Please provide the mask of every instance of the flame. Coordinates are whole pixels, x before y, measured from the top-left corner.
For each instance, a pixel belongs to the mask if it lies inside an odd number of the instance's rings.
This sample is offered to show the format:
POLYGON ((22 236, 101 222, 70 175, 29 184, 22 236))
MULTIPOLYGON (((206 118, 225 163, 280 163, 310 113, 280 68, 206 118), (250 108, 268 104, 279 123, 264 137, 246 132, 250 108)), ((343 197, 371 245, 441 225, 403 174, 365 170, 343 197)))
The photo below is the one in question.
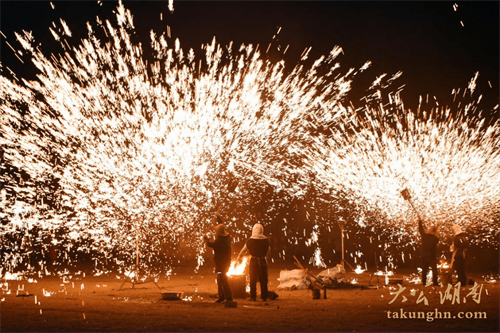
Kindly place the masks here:
POLYGON ((380 270, 376 272, 375 271, 374 275, 383 276, 390 276, 394 275, 394 272, 392 271, 385 271, 385 272, 380 270))
POLYGON ((132 278, 136 277, 135 271, 127 271, 123 274, 126 276, 132 279, 132 278))
POLYGON ((357 274, 360 274, 364 272, 365 270, 360 267, 362 266, 358 265, 357 264, 357 268, 353 271, 357 274))
POLYGON ((229 271, 227 272, 227 276, 239 275, 243 275, 248 261, 248 257, 243 257, 243 258, 242 262, 238 264, 238 262, 236 261, 232 261, 231 264, 229 271))
POLYGON ((6 272, 4 277, 3 278, 3 279, 8 280, 21 280, 22 276, 19 274, 8 272, 6 272))
POLYGON ((438 268, 446 269, 450 268, 449 264, 446 262, 441 263, 443 264, 438 265, 438 268))

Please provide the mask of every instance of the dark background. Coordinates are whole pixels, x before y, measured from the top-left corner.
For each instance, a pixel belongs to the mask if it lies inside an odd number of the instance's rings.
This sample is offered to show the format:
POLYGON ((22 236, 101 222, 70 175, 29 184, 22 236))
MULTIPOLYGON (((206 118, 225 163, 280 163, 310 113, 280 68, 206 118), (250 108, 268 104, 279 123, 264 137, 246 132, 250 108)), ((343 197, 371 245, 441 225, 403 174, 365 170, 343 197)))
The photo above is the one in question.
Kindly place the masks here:
MULTIPOLYGON (((173 40, 178 37, 185 51, 192 47, 198 58, 202 57, 201 44, 211 43, 214 36, 223 47, 233 40, 236 51, 242 43, 258 44, 263 53, 272 41, 272 49, 264 56, 273 61, 285 59, 287 69, 291 69, 297 64, 304 49, 313 46, 307 64, 311 63, 322 55, 327 55, 335 45, 342 46, 344 54, 337 58, 344 73, 351 67, 359 68, 368 60, 372 61, 372 67, 356 79, 349 97, 355 105, 359 106, 369 84, 378 76, 386 72, 389 76, 399 71, 404 73, 393 85, 395 89, 404 85, 402 96, 406 106, 415 109, 420 95, 425 103, 428 93, 430 103, 435 95, 440 106, 452 105, 452 90, 461 88, 461 95, 475 73, 479 71, 476 93, 468 101, 475 100, 483 94, 479 107, 489 117, 497 118, 499 113, 493 109, 498 103, 499 87, 499 1, 471 1, 467 2, 439 1, 416 2, 411 1, 189 1, 175 0, 173 13, 168 11, 168 1, 124 1, 125 7, 132 11, 136 32, 133 40, 143 42, 144 54, 148 54, 151 28, 160 36, 170 25, 171 37, 169 47, 173 47, 173 40), (282 27, 281 32, 273 39, 278 27, 282 27), (282 53, 288 44, 286 55, 282 53), (455 3, 459 6, 454 10, 455 3)), ((1 31, 16 50, 20 48, 12 32, 32 31, 37 43, 42 43, 41 48, 46 54, 61 52, 48 29, 53 21, 60 27, 59 18, 65 19, 74 34, 67 41, 71 46, 79 45, 79 39, 87 37, 86 22, 89 21, 97 32, 96 16, 103 20, 109 19, 113 25, 116 21, 113 11, 118 4, 114 1, 53 1, 55 11, 47 1, 1 1, 1 31)), ((31 77, 35 73, 26 56, 22 57, 27 65, 22 65, 1 37, 1 61, 20 77, 31 77)), ((428 107, 436 106, 433 101, 428 107)))

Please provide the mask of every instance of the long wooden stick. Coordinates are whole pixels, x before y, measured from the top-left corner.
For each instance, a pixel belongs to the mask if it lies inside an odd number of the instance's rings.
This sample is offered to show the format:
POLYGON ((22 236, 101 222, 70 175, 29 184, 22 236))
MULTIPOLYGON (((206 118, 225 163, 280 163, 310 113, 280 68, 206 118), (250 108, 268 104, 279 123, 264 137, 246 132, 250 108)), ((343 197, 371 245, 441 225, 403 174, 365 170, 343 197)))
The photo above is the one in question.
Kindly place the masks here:
POLYGON ((422 221, 422 220, 418 212, 415 208, 411 199, 411 196, 407 188, 406 188, 400 192, 403 198, 410 203, 411 206, 415 212, 419 220, 422 221))
POLYGON ((410 199, 408 200, 410 204, 415 212, 419 220, 422 221, 422 220, 418 212, 415 208, 411 200, 410 199))
POLYGON ((315 276, 302 266, 300 262, 296 257, 295 255, 293 256, 296 261, 295 264, 300 268, 308 275, 315 279, 317 283, 319 283, 322 287, 326 288, 322 281, 315 276))
POLYGON ((342 256, 341 261, 343 267, 345 263, 354 271, 353 267, 345 260, 345 256, 344 239, 344 227, 337 219, 337 222, 341 231, 341 240, 342 252, 342 256))

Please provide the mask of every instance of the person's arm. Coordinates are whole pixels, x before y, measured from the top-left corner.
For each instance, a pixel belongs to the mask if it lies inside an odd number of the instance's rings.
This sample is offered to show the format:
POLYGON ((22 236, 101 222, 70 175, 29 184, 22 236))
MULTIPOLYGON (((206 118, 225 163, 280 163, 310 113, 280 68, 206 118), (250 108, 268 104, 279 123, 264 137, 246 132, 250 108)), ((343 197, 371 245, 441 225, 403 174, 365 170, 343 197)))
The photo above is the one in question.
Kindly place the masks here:
POLYGON ((246 243, 238 255, 237 260, 238 263, 240 260, 240 259, 245 252, 247 252, 248 249, 246 243))
POLYGON ((218 224, 223 224, 223 221, 220 215, 220 213, 217 209, 214 214, 218 224))
POLYGON ((271 243, 269 239, 268 240, 268 250, 266 256, 267 259, 270 259, 271 257, 271 243))
POLYGON ((213 248, 215 247, 217 240, 216 238, 214 241, 212 241, 208 238, 209 237, 205 235, 204 238, 204 240, 207 246, 213 248))
POLYGON ((419 227, 419 231, 422 236, 425 232, 422 221, 419 219, 418 225, 419 227))

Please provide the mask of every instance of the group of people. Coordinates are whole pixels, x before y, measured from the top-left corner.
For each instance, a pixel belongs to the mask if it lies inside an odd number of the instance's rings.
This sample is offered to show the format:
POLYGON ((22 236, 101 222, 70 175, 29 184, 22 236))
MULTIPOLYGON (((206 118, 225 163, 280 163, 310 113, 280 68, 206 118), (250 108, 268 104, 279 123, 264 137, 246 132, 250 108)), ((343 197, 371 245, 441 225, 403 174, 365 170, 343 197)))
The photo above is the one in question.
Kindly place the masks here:
MULTIPOLYGON (((261 299, 266 302, 268 298, 268 272, 267 259, 270 255, 270 241, 264 234, 264 229, 261 224, 257 223, 252 227, 252 235, 246 242, 239 254, 237 260, 239 262, 244 254, 248 252, 251 256, 249 264, 250 288, 250 300, 255 301, 257 292, 256 287, 258 281, 260 283, 261 293, 261 299)), ((218 223, 215 227, 216 240, 210 240, 207 236, 203 236, 207 246, 213 248, 216 273, 217 274, 218 296, 217 303, 233 301, 231 290, 227 273, 231 264, 231 247, 232 243, 231 238, 225 227, 219 214, 215 213, 218 223)))
MULTIPOLYGON (((422 282, 425 286, 427 282, 427 275, 430 267, 432 271, 432 279, 433 285, 438 286, 438 277, 436 252, 439 241, 438 233, 436 225, 429 228, 425 228, 422 221, 419 218, 419 230, 422 240, 422 282)), ((452 270, 456 270, 458 276, 458 280, 461 286, 465 286, 467 283, 465 268, 465 254, 468 247, 468 241, 466 233, 463 231, 459 225, 456 224, 452 226, 453 232, 453 241, 450 250, 452 254, 451 264, 452 270)))
MULTIPOLYGON (((249 264, 250 290, 250 300, 255 301, 257 292, 257 282, 260 282, 261 292, 261 299, 265 302, 268 298, 268 273, 267 258, 270 254, 270 241, 264 234, 264 228, 260 223, 256 223, 253 227, 251 237, 246 241, 244 246, 238 255, 237 262, 239 262, 243 255, 248 252, 251 256, 249 264)), ((205 234, 204 239, 207 246, 213 248, 218 288, 218 298, 216 302, 221 303, 227 301, 233 301, 229 280, 227 273, 231 265, 232 243, 231 237, 227 231, 219 214, 216 212, 216 217, 218 224, 214 227, 216 236, 214 240, 210 240, 205 234)), ((439 286, 438 281, 437 258, 436 254, 439 241, 437 226, 432 226, 429 228, 425 228, 422 221, 419 219, 419 230, 422 240, 422 283, 426 286, 429 267, 432 271, 432 281, 435 286, 439 286)), ((465 270, 465 253, 468 246, 468 242, 466 234, 459 225, 454 224, 452 228, 454 236, 453 242, 450 249, 452 253, 452 269, 457 271, 458 276, 458 280, 463 287, 467 284, 467 280, 465 270)))

